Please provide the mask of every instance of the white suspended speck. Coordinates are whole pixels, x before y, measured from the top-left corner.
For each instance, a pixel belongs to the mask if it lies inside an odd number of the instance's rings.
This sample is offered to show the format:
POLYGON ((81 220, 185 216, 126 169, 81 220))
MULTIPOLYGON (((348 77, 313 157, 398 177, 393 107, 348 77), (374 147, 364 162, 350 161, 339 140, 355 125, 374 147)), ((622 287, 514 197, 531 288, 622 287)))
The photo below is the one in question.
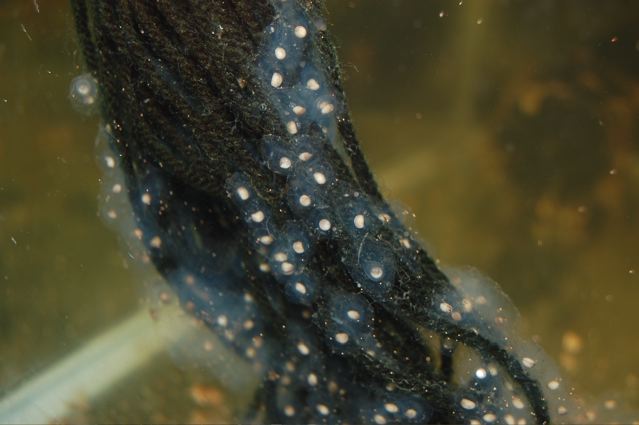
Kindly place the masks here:
POLYGON ((357 214, 354 218, 353 222, 356 228, 359 229, 363 229, 365 225, 365 219, 363 215, 361 214, 357 214))
POLYGON ((414 409, 410 408, 405 411, 405 416, 410 419, 412 419, 416 417, 417 415, 417 411, 414 409))
POLYGON ((306 110, 307 109, 302 106, 297 105, 292 108, 294 113, 299 116, 303 115, 306 111, 306 110))
POLYGON ((559 381, 556 380, 552 380, 548 382, 547 386, 550 390, 554 390, 558 389, 560 385, 559 381))
POLYGON ((307 292, 306 286, 301 283, 302 282, 297 282, 295 285, 295 290, 299 293, 303 295, 305 295, 307 292))
POLYGON ((141 201, 146 205, 150 205, 151 203, 151 195, 147 193, 144 193, 141 197, 141 201))

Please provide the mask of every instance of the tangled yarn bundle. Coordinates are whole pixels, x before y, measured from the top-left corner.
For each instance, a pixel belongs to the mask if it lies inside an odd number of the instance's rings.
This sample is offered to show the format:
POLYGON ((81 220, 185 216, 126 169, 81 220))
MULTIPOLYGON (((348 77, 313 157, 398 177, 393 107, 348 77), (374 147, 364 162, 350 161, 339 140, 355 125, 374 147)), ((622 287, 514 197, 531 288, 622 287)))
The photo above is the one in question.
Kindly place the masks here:
POLYGON ((76 103, 92 106, 98 87, 104 147, 103 165, 107 178, 106 219, 118 223, 123 204, 133 209, 132 225, 121 230, 144 243, 146 255, 179 297, 183 308, 202 321, 239 355, 252 362, 262 381, 248 416, 263 422, 318 423, 544 423, 570 417, 573 408, 562 392, 563 384, 538 348, 521 340, 514 331, 512 307, 499 290, 475 273, 460 271, 442 272, 382 198, 361 153, 349 118, 334 48, 328 33, 320 0, 191 0, 185 1, 73 0, 76 26, 89 74, 75 80, 73 95, 76 103))

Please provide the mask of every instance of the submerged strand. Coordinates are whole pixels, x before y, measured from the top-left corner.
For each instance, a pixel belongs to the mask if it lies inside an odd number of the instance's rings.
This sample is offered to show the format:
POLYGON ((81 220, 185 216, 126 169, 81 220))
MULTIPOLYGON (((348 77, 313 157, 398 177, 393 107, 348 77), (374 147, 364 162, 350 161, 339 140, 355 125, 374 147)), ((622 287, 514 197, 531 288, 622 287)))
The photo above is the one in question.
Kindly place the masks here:
MULTIPOLYGON (((555 399, 544 388, 557 389, 540 374, 533 375, 531 363, 542 369, 540 358, 514 337, 507 320, 497 320, 498 302, 481 294, 491 288, 480 284, 473 298, 457 286, 440 270, 383 199, 361 152, 347 109, 335 51, 328 34, 321 1, 281 0, 191 0, 183 2, 156 2, 72 0, 77 27, 88 69, 99 85, 107 168, 120 171, 123 181, 109 186, 111 202, 127 198, 133 212, 133 228, 123 228, 146 246, 140 258, 148 257, 179 297, 184 308, 200 320, 241 357, 251 362, 262 383, 245 418, 266 422, 371 423, 484 422, 533 421, 546 424, 554 420, 548 406, 555 399), (455 356, 462 349, 471 354, 455 356)), ((116 224, 120 219, 114 209, 106 216, 116 224)))

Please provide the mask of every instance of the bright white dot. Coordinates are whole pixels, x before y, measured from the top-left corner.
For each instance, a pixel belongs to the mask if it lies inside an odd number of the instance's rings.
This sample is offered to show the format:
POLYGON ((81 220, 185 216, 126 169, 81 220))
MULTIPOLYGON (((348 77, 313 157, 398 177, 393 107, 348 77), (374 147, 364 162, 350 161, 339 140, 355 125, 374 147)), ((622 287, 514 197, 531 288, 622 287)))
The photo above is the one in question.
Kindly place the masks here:
POLYGON ((105 158, 104 159, 107 166, 107 167, 112 168, 116 167, 115 166, 115 161, 113 157, 109 156, 105 156, 105 158))
POLYGON ((283 82, 283 78, 282 74, 278 73, 279 72, 274 72, 272 75, 271 81, 271 85, 276 88, 280 87, 281 86, 283 82))
POLYGON ((275 53, 275 57, 279 60, 282 60, 286 58, 287 53, 285 49, 281 47, 277 47, 274 52, 275 53))
POLYGON ((293 243, 293 249, 297 254, 301 254, 305 252, 304 246, 302 242, 301 241, 297 241, 293 243))
POLYGON ((293 273, 294 269, 294 267, 291 263, 287 262, 283 262, 281 266, 281 269, 284 274, 289 275, 293 273))
POLYGON ((295 285, 295 290, 299 293, 303 295, 305 295, 307 292, 305 285, 300 282, 297 282, 295 285))
POLYGON ((296 134, 298 131, 297 124, 293 121, 289 121, 286 126, 287 126, 287 131, 290 132, 288 133, 293 135, 296 134))
POLYGON ((273 241, 273 237, 269 235, 266 235, 259 238, 259 242, 265 245, 270 245, 273 241))
POLYGON ((257 223, 261 223, 265 218, 264 212, 260 210, 255 212, 251 215, 252 222, 253 221, 257 223))
POLYGON ((385 403, 384 406, 385 410, 390 413, 397 413, 399 410, 398 406, 396 404, 392 403, 385 403))
POLYGON ((160 248, 162 243, 161 238, 158 236, 154 236, 150 241, 150 246, 154 248, 160 248))
POLYGON ((116 219, 117 217, 117 213, 116 211, 111 209, 107 212, 107 216, 111 219, 116 219))
POLYGON ((348 310, 347 315, 351 320, 359 320, 361 316, 359 312, 356 310, 350 309, 352 310, 348 310))
POLYGON ((486 369, 482 368, 478 368, 475 373, 475 376, 480 379, 482 379, 486 378, 487 374, 487 373, 486 369))
POLYGON ((320 87, 319 83, 314 79, 312 78, 307 81, 306 87, 311 90, 316 91, 320 88, 320 87))
POLYGON ((404 248, 409 249, 411 248, 411 244, 409 240, 405 238, 404 238, 400 240, 400 242, 404 248))
POLYGON ((525 406, 523 402, 519 397, 514 397, 513 395, 512 400, 512 402, 513 406, 517 409, 523 409, 525 406))
POLYGON ((315 172, 313 175, 314 179, 318 184, 322 185, 326 183, 326 177, 323 173, 319 172, 315 172))
POLYGON ((276 261, 281 262, 286 261, 288 257, 287 257, 286 253, 279 251, 273 255, 273 257, 276 261))
POLYGON ((313 386, 317 385, 318 381, 317 375, 314 373, 310 373, 307 378, 307 383, 308 381, 309 385, 313 386))
POLYGON ((289 169, 292 165, 292 164, 291 160, 287 157, 282 157, 281 159, 280 157, 279 164, 280 168, 285 169, 289 169))
POLYGON ((121 193, 122 189, 122 185, 118 183, 119 184, 114 184, 112 188, 113 193, 121 193))
POLYGON ((547 385, 550 390, 554 390, 558 389, 560 384, 559 381, 555 380, 551 380, 553 381, 549 381, 547 385))
POLYGON ((307 207, 311 205, 311 197, 305 194, 299 197, 299 202, 301 206, 307 207))
POLYGON ((349 338, 349 336, 345 333, 341 332, 343 333, 338 333, 335 335, 335 339, 338 343, 342 344, 346 344, 348 342, 349 338))
POLYGON ((302 106, 297 105, 292 108, 294 113, 299 116, 303 115, 306 111, 306 110, 307 109, 302 106))
POLYGON ((535 366, 536 362, 536 361, 531 358, 527 357, 524 357, 522 360, 523 365, 528 368, 531 368, 535 366))
POLYGON ((151 195, 147 193, 144 193, 141 197, 142 202, 147 205, 150 205, 151 203, 151 195))
POLYGON ((310 350, 308 346, 303 342, 299 342, 297 345, 297 348, 299 352, 303 355, 308 355, 310 352, 310 350))
POLYGON ((441 302, 439 306, 441 311, 445 313, 452 313, 453 309, 451 305, 445 302, 441 302))
POLYGON ((483 417, 484 421, 488 423, 490 423, 494 422, 497 418, 495 414, 493 413, 486 413, 483 417))
POLYGON ((374 420, 376 424, 380 425, 384 425, 387 423, 386 419, 383 415, 379 414, 375 414, 377 415, 374 415, 374 420))
POLYGON ((328 415, 330 411, 329 412, 329 408, 325 405, 323 404, 319 404, 315 406, 317 407, 316 408, 319 413, 324 416, 328 415))
POLYGON ((461 407, 467 410, 470 410, 475 409, 476 405, 477 404, 473 401, 469 399, 465 398, 463 398, 460 403, 461 407))
POLYGON ((249 192, 246 187, 242 186, 241 186, 237 188, 236 192, 240 199, 244 201, 248 199, 250 195, 249 192))
POLYGON ((326 231, 330 230, 331 226, 331 222, 327 219, 321 219, 319 222, 319 227, 322 231, 326 231))
POLYGON ((291 417, 295 414, 295 410, 293 406, 289 405, 286 405, 284 408, 284 412, 286 416, 291 417))
POLYGON ((326 101, 322 101, 317 104, 318 108, 323 115, 326 115, 334 111, 334 105, 331 103, 326 101))
POLYGON ((369 274, 372 278, 377 280, 381 279, 384 273, 383 268, 380 266, 375 265, 377 266, 372 266, 369 270, 369 274))
POLYGON ((299 154, 298 158, 302 161, 307 161, 312 158, 312 154, 309 152, 303 152, 299 154))
POLYGON ((363 229, 365 225, 365 218, 363 214, 358 214, 354 217, 353 222, 354 224, 357 229, 363 229))
POLYGON ((307 29, 303 26, 299 25, 294 28, 294 32, 295 36, 299 38, 303 38, 306 37, 307 33, 307 29))
POLYGON ((405 411, 405 416, 411 419, 415 418, 417 415, 417 411, 414 409, 410 408, 405 411))
POLYGON ((506 424, 511 425, 515 425, 516 422, 513 416, 514 415, 508 414, 504 416, 504 421, 505 419, 506 424))
POLYGON ((218 315, 217 321, 218 325, 223 326, 221 327, 226 327, 228 323, 228 318, 224 315, 220 315, 219 317, 218 315))

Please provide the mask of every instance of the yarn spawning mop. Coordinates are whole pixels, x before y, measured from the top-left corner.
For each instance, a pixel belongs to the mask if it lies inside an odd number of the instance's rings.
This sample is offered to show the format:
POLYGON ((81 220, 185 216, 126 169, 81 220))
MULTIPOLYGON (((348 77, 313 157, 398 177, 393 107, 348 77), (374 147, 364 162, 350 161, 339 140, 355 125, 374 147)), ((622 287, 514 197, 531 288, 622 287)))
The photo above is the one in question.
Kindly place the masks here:
MULTIPOLYGON (((205 323, 227 346, 252 364, 262 380, 244 420, 274 423, 546 423, 576 420, 578 410, 567 397, 563 382, 539 348, 517 336, 508 299, 480 275, 461 271, 442 272, 382 197, 362 154, 349 117, 337 59, 324 18, 324 6, 320 0, 72 0, 75 23, 88 74, 75 79, 73 97, 77 104, 98 104, 103 123, 101 131, 111 153, 104 156, 107 172, 119 172, 124 180, 109 188, 108 202, 131 204, 134 226, 124 231, 143 242, 148 258, 178 296, 184 309, 205 323)), ((118 220, 116 208, 107 214, 108 219, 118 220)))

